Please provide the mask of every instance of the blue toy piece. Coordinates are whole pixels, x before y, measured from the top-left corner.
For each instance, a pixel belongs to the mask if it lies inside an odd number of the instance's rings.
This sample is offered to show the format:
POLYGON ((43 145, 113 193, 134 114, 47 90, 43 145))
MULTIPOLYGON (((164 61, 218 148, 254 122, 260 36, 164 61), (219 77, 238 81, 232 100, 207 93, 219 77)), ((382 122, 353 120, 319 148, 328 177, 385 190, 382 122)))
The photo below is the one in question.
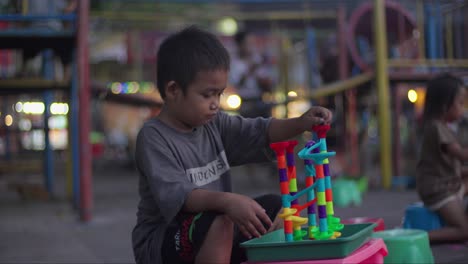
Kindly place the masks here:
POLYGON ((405 211, 405 215, 403 221, 403 228, 408 229, 419 229, 427 231, 438 229, 445 225, 439 215, 425 207, 422 202, 417 203, 411 204, 407 207, 405 211))

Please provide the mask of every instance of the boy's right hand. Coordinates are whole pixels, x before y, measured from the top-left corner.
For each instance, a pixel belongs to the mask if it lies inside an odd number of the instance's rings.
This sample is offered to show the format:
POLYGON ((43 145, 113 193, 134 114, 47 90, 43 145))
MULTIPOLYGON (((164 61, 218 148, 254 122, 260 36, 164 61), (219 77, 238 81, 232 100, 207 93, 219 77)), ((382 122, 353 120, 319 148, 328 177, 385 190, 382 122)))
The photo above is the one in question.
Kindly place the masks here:
POLYGON ((265 223, 268 228, 272 225, 271 220, 264 210, 256 201, 249 197, 233 193, 229 193, 226 199, 226 206, 224 212, 239 228, 239 229, 244 236, 250 239, 253 237, 259 237, 267 232, 267 230, 264 225, 265 223))
POLYGON ((304 128, 305 131, 309 131, 313 126, 318 125, 329 124, 332 120, 332 112, 326 108, 318 106, 314 106, 309 109, 309 110, 302 114, 300 118, 301 120, 301 124, 303 124, 304 128))

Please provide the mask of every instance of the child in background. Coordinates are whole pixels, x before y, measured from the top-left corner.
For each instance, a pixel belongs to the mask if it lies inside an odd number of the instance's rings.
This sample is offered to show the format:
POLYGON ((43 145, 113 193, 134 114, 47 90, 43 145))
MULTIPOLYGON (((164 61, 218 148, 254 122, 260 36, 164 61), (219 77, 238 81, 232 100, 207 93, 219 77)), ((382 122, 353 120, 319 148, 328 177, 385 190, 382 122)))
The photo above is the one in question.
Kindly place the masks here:
POLYGON ((274 84, 272 66, 267 63, 265 57, 256 51, 255 35, 247 31, 239 31, 234 37, 237 49, 237 52, 231 58, 230 78, 228 81, 236 87, 238 93, 241 97, 243 101, 239 110, 240 114, 244 117, 270 117, 272 110, 271 104, 264 102, 262 98, 265 93, 272 91, 274 84))
POLYGON ((262 235, 279 227, 282 222, 276 215, 281 208, 280 196, 268 195, 256 199, 229 192, 230 167, 248 163, 269 161, 269 143, 286 140, 302 133, 316 125, 330 122, 332 115, 330 111, 321 107, 313 107, 298 118, 286 119, 264 118, 246 118, 228 115, 220 111, 220 98, 227 85, 230 61, 227 51, 214 35, 194 27, 189 27, 167 38, 160 46, 157 57, 157 82, 159 91, 165 103, 159 116, 146 122, 137 137, 136 150, 136 164, 140 174, 139 183, 140 202, 138 207, 137 222, 132 234, 134 254, 137 263, 238 263, 246 259, 238 246, 241 241, 262 235))
POLYGON ((467 193, 467 175, 461 167, 461 161, 468 161, 468 150, 461 147, 453 131, 449 128, 448 124, 457 121, 463 116, 466 91, 460 79, 448 74, 443 74, 429 81, 426 94, 424 112, 424 126, 422 144, 417 170, 416 185, 418 193, 425 206, 439 214, 446 224, 443 228, 429 232, 429 238, 431 242, 453 241, 468 241, 468 216, 463 204, 463 200, 467 193))

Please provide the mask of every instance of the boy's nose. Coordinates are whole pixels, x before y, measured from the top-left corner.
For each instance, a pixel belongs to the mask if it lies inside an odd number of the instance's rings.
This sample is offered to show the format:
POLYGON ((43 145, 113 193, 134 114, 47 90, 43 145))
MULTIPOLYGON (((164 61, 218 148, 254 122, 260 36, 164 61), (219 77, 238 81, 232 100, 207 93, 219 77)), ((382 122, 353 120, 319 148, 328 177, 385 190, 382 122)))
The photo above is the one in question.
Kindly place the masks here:
POLYGON ((210 110, 217 110, 219 106, 219 102, 212 102, 210 105, 210 110))

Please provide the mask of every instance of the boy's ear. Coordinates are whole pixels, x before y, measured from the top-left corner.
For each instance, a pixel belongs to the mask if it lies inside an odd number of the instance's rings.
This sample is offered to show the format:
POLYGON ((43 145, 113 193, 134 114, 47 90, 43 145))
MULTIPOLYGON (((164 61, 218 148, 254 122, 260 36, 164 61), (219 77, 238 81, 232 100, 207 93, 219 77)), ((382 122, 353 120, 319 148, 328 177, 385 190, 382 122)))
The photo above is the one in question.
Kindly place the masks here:
POLYGON ((175 99, 181 92, 180 86, 174 81, 170 81, 166 84, 165 91, 166 97, 169 99, 175 99))

